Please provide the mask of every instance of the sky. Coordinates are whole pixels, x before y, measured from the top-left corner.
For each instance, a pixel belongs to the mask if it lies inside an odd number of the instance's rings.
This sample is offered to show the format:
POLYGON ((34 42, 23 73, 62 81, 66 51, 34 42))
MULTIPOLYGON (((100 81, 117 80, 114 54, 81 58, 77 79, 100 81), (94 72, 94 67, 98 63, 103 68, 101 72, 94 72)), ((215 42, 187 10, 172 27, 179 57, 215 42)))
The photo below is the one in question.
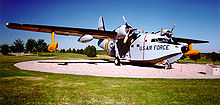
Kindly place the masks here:
MULTIPOLYGON (((106 30, 111 31, 121 25, 125 24, 122 18, 123 14, 130 25, 137 29, 142 29, 146 32, 158 32, 161 28, 166 29, 171 29, 175 23, 176 26, 173 32, 173 36, 176 37, 187 38, 201 40, 206 40, 210 43, 200 44, 194 44, 194 49, 199 49, 202 53, 213 52, 220 52, 220 0, 107 0, 38 0, 0 0, 0 44, 7 44, 12 45, 15 39, 21 39, 26 43, 27 39, 33 38, 34 40, 43 39, 49 44, 51 41, 50 34, 46 33, 32 32, 28 31, 16 30, 8 29, 5 25, 7 22, 16 23, 43 25, 59 26, 79 28, 97 29, 98 25, 98 18, 103 15, 105 24, 106 30)), ((84 48, 88 45, 95 45, 97 49, 102 49, 97 46, 97 39, 93 39, 91 42, 85 43, 81 43, 77 41, 79 37, 75 36, 69 36, 55 35, 55 41, 57 41, 59 46, 58 49, 76 48, 74 49, 84 48)))

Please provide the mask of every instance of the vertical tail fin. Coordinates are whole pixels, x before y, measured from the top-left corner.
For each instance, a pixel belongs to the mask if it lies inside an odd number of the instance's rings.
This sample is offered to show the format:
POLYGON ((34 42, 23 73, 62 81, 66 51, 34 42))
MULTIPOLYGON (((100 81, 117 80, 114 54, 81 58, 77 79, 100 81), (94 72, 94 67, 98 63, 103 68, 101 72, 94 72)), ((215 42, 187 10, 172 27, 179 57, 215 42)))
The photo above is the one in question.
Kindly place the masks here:
POLYGON ((103 22, 103 18, 102 15, 99 19, 98 24, 98 30, 104 30, 105 32, 104 20, 103 22))

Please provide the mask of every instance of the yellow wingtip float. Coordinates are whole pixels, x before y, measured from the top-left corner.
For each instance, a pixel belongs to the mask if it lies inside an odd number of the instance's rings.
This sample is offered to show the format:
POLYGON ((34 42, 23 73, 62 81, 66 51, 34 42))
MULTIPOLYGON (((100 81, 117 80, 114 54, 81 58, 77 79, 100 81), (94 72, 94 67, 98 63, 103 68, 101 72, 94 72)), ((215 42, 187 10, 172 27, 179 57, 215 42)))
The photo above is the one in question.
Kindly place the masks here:
POLYGON ((56 50, 58 47, 58 43, 56 42, 54 42, 54 38, 55 36, 53 31, 51 34, 51 38, 52 42, 48 47, 48 51, 52 52, 56 50))
POLYGON ((184 54, 184 55, 189 56, 196 55, 200 53, 200 50, 193 50, 193 44, 192 43, 188 45, 189 51, 185 53, 184 54))

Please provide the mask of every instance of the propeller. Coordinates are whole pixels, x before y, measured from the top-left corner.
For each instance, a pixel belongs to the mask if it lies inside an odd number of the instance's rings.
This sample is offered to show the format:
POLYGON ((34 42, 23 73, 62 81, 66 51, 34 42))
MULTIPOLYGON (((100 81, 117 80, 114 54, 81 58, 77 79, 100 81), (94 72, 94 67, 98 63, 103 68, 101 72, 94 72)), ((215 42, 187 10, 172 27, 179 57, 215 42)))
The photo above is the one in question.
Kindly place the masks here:
POLYGON ((122 16, 123 20, 125 21, 126 27, 128 29, 124 29, 127 30, 126 33, 126 35, 124 39, 124 43, 126 43, 130 33, 132 33, 134 30, 131 25, 128 24, 124 16, 122 16))
POLYGON ((172 33, 176 25, 175 23, 173 27, 170 32, 170 30, 169 30, 165 33, 168 38, 172 38, 171 37, 173 33, 172 33))

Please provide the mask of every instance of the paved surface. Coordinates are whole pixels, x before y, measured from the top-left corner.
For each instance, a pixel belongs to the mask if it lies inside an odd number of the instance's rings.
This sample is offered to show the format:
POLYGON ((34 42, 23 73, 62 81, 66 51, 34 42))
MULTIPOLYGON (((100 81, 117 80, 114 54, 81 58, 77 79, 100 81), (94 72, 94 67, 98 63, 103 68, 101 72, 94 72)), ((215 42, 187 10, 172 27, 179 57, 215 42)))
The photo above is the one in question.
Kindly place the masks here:
POLYGON ((167 70, 162 68, 154 67, 144 67, 131 65, 128 63, 123 63, 123 65, 119 66, 115 66, 113 62, 112 61, 98 60, 88 60, 83 59, 79 60, 43 60, 31 61, 16 63, 15 66, 21 69, 35 71, 45 72, 56 73, 66 74, 87 75, 97 76, 112 77, 118 77, 139 78, 172 78, 183 79, 188 78, 186 79, 193 78, 220 78, 220 75, 215 76, 211 75, 206 75, 206 66, 201 64, 173 64, 173 69, 169 69, 167 70))

